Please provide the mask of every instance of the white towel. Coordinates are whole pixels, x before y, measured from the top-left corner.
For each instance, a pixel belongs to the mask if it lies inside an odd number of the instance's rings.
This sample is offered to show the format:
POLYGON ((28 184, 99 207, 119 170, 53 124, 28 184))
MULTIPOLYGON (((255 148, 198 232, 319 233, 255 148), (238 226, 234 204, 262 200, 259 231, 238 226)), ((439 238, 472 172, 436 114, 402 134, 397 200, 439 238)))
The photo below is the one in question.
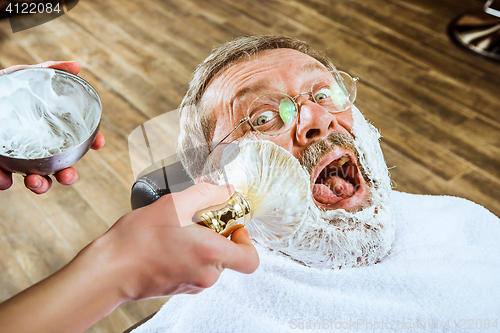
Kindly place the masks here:
POLYGON ((245 275, 229 270, 224 271, 216 284, 198 295, 181 295, 172 297, 153 318, 138 328, 133 333, 166 332, 280 332, 314 331, 369 332, 376 331, 393 332, 397 331, 418 332, 429 330, 436 332, 455 332, 473 328, 488 332, 500 331, 500 219, 484 208, 467 200, 448 196, 425 196, 393 192, 391 201, 397 224, 396 239, 389 256, 380 263, 369 267, 334 270, 321 270, 306 267, 257 246, 261 263, 255 274, 245 275))

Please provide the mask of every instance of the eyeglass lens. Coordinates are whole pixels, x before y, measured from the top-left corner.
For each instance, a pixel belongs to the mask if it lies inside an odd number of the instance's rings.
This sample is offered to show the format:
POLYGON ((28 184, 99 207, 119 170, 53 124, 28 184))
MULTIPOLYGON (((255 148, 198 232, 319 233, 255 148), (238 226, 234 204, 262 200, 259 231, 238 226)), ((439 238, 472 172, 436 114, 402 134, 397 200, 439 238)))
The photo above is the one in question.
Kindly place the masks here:
MULTIPOLYGON (((273 92, 258 97, 253 101, 248 110, 248 115, 251 126, 256 130, 264 134, 271 135, 279 135, 289 130, 294 124, 298 116, 297 104, 289 95, 278 92, 273 92)), ((336 73, 326 73, 315 80, 311 88, 312 100, 330 112, 334 113, 343 111, 349 108, 352 104, 356 96, 355 81, 346 73, 338 72, 336 73)))

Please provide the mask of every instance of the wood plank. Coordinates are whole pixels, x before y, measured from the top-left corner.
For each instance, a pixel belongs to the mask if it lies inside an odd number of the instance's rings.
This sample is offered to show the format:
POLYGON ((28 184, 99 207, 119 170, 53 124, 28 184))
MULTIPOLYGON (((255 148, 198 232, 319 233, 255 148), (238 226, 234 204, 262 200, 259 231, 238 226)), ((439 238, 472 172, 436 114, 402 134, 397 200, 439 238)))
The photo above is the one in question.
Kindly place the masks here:
POLYGON ((0 221, 15 221, 15 223, 10 223, 2 222, 0 225, 0 237, 3 242, 7 246, 21 266, 32 283, 36 283, 59 269, 73 257, 72 249, 68 242, 57 233, 46 220, 47 216, 30 202, 29 198, 31 194, 25 189, 21 177, 15 176, 15 183, 9 191, 0 193, 0 200, 4 208, 0 213, 0 221), (16 208, 22 205, 22 209, 16 208))
POLYGON ((396 120, 388 117, 383 113, 372 107, 368 104, 358 103, 366 118, 373 122, 373 125, 379 129, 384 143, 402 154, 415 161, 434 174, 444 180, 449 180, 462 174, 470 168, 459 158, 447 150, 436 145, 430 140, 424 136, 420 135, 396 120))
POLYGON ((71 248, 71 255, 74 256, 84 247, 101 235, 108 229, 108 225, 101 219, 88 203, 85 202, 74 187, 61 185, 54 181, 51 191, 51 195, 44 196, 30 195, 32 203, 38 211, 43 211, 52 228, 64 238, 71 248))
POLYGON ((490 147, 476 144, 465 136, 461 135, 457 129, 447 124, 441 124, 437 118, 431 115, 426 115, 425 112, 413 108, 400 113, 395 117, 400 121, 417 132, 427 137, 435 143, 440 145, 466 160, 470 163, 497 178, 500 178, 500 155, 490 147))
POLYGON ((500 183, 498 179, 491 177, 475 171, 473 171, 451 182, 452 185, 460 190, 461 196, 469 199, 488 208, 493 213, 500 217, 500 183))
POLYGON ((499 93, 500 89, 499 88, 500 84, 499 80, 500 76, 495 76, 491 73, 483 73, 484 77, 489 79, 480 79, 474 83, 473 91, 477 92, 480 97, 477 102, 476 110, 489 118, 493 121, 495 121, 495 125, 499 127, 500 121, 500 116, 498 111, 500 110, 499 93))
POLYGON ((355 104, 361 102, 364 104, 369 104, 371 107, 382 111, 388 115, 395 115, 401 111, 406 109, 412 105, 409 102, 382 91, 378 85, 373 85, 368 81, 363 80, 361 77, 357 84, 357 94, 355 104))
POLYGON ((410 3, 400 0, 388 0, 391 2, 399 6, 401 10, 398 12, 408 20, 414 22, 421 23, 421 25, 433 30, 435 33, 445 33, 448 22, 453 18, 464 11, 476 8, 480 8, 485 3, 478 3, 481 1, 476 1, 474 6, 473 1, 467 2, 460 2, 444 0, 438 2, 428 1, 413 1, 410 3))
POLYGON ((393 189, 399 191, 417 194, 450 195, 459 196, 461 193, 441 179, 432 174, 430 171, 403 155, 384 143, 382 143, 382 147, 387 164, 390 168, 391 179, 393 182, 393 189))
POLYGON ((148 80, 146 75, 135 68, 131 67, 120 57, 107 50, 105 45, 74 23, 68 17, 64 16, 47 24, 49 29, 55 30, 49 38, 40 40, 36 35, 25 35, 20 42, 28 48, 36 45, 40 48, 49 48, 55 44, 59 45, 68 52, 73 55, 73 59, 90 69, 99 77, 107 82, 114 90, 118 91, 134 106, 149 117, 163 113, 165 109, 175 109, 179 102, 173 102, 168 91, 164 91, 148 80))
POLYGON ((9 67, 14 65, 25 64, 31 64, 36 60, 26 52, 19 44, 14 42, 7 36, 10 36, 1 29, 0 30, 0 39, 2 47, 2 52, 0 52, 0 68, 4 68, 9 67))
POLYGON ((334 20, 327 18, 321 14, 307 9, 306 5, 300 5, 294 4, 299 8, 294 8, 281 5, 280 1, 270 1, 265 4, 300 24, 302 29, 308 28, 314 31, 315 26, 325 24, 324 28, 320 33, 314 32, 315 37, 307 35, 313 40, 312 44, 319 50, 325 50, 334 62, 338 61, 350 67, 357 68, 369 68, 374 65, 383 64, 385 71, 389 72, 394 71, 406 76, 408 78, 412 78, 422 72, 422 68, 420 68, 403 60, 398 56, 390 53, 380 48, 350 29, 346 31, 346 27, 340 27, 334 20))
POLYGON ((491 73, 493 75, 499 77, 500 75, 500 67, 493 61, 488 61, 488 60, 475 55, 464 51, 455 46, 450 44, 448 37, 444 33, 440 35, 431 36, 419 41, 424 45, 461 62, 465 63, 481 72, 491 73))
POLYGON ((368 71, 363 73, 362 79, 392 97, 411 105, 418 106, 425 112, 440 118, 441 121, 456 125, 466 122, 474 116, 474 113, 459 104, 455 101, 443 98, 440 94, 427 90, 426 88, 416 84, 414 80, 408 80, 404 77, 396 77, 391 75, 385 70, 378 66, 372 66, 368 71))
MULTIPOLYGON (((79 12, 68 16, 90 35, 94 35, 98 32, 103 36, 99 39, 99 43, 106 45, 107 50, 122 58, 125 62, 137 68, 137 70, 144 73, 152 82, 159 83, 164 87, 175 85, 189 77, 192 72, 186 68, 183 62, 174 57, 164 57, 158 58, 154 51, 150 49, 149 45, 129 34, 115 24, 111 23, 109 19, 114 17, 105 17, 94 11, 84 3, 79 8, 79 12)), ((110 14, 116 16, 116 10, 110 14)))
MULTIPOLYGON (((205 9, 197 7, 193 1, 170 0, 168 3, 160 0, 152 0, 153 8, 160 11, 170 19, 171 14, 168 14, 172 7, 181 14, 173 19, 174 24, 169 27, 169 34, 176 34, 190 38, 194 41, 198 42, 202 45, 209 45, 210 49, 223 43, 229 40, 231 33, 227 31, 225 26, 223 26, 223 21, 211 13, 215 9, 210 6, 205 9), (200 38, 205 39, 205 41, 199 41, 200 38)), ((208 55, 208 53, 204 53, 202 59, 208 55)))
POLYGON ((482 119, 478 118, 472 118, 469 122, 465 123, 460 126, 460 130, 467 136, 472 139, 480 145, 484 143, 492 147, 500 149, 500 128, 497 124, 492 122, 488 122, 482 119))
POLYGON ((4 242, 3 240, 0 240, 0 286, 1 284, 0 293, 0 303, 12 297, 20 291, 30 287, 32 283, 20 264, 13 255, 8 246, 4 242))
MULTIPOLYGON (((195 32, 191 25, 183 25, 182 29, 177 30, 182 20, 189 20, 192 18, 185 15, 180 15, 169 5, 170 11, 166 11, 150 2, 136 3, 137 2, 117 3, 104 3, 97 1, 89 1, 84 4, 92 11, 105 18, 113 25, 122 30, 135 40, 139 40, 157 55, 167 53, 172 55, 172 59, 178 59, 190 72, 195 68, 199 61, 197 55, 209 52, 213 45, 209 43, 207 39, 195 32), (170 24, 165 24, 165 20, 169 20, 170 24), (153 25, 156 29, 150 29, 153 25)), ((73 19, 79 15, 69 16, 73 19)))
MULTIPOLYGON (((259 2, 253 1, 217 1, 211 0, 209 1, 196 1, 198 6, 202 6, 200 10, 206 6, 219 6, 224 10, 219 10, 218 13, 226 26, 230 26, 237 31, 242 31, 239 35, 246 34, 246 31, 252 31, 253 34, 262 34, 262 35, 283 33, 296 30, 297 26, 296 22, 280 19, 279 14, 269 10, 259 2)), ((230 35, 234 35, 233 31, 230 35)))

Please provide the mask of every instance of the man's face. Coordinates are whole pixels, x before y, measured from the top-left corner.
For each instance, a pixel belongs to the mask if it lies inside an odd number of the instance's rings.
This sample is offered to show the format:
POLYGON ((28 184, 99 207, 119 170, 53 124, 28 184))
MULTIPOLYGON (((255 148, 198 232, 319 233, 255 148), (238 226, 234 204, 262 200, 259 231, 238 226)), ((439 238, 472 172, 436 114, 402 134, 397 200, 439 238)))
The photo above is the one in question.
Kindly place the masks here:
MULTIPOLYGON (((351 109, 338 113, 327 112, 322 106, 310 100, 308 95, 302 95, 296 101, 299 107, 299 118, 290 131, 274 137, 261 134, 255 131, 248 122, 243 123, 226 141, 231 141, 248 138, 269 140, 286 149, 304 164, 311 175, 311 184, 315 204, 325 210, 344 209, 348 211, 356 211, 365 206, 369 196, 369 190, 357 162, 355 152, 347 146, 329 144, 317 157, 311 158, 307 151, 313 143, 329 137, 335 141, 353 140, 353 117, 351 109), (337 165, 348 160, 341 168, 337 165)), ((282 92, 292 96, 305 92, 309 92, 314 81, 328 70, 317 60, 300 52, 289 49, 276 49, 262 52, 252 58, 239 61, 218 75, 210 84, 204 93, 204 103, 211 106, 217 113, 213 141, 218 142, 238 124, 240 120, 246 117, 249 105, 258 97, 269 92, 282 92)))
MULTIPOLYGON (((389 251, 394 238, 395 226, 390 209, 390 180, 379 142, 379 132, 367 122, 354 105, 341 113, 330 113, 304 95, 296 99, 299 109, 298 119, 290 131, 274 137, 261 134, 253 129, 248 122, 243 123, 226 141, 235 141, 253 139, 270 140, 287 150, 300 161, 304 168, 309 172, 313 197, 309 200, 307 213, 299 228, 293 235, 276 243, 262 243, 274 250, 311 267, 354 267, 374 264, 381 260, 389 251)), ((263 51, 249 59, 244 59, 232 65, 217 76, 206 89, 202 102, 215 111, 216 119, 213 141, 218 142, 234 129, 247 115, 248 106, 258 97, 269 92, 283 92, 293 97, 311 90, 312 83, 328 70, 314 59, 300 52, 288 49, 263 51)))

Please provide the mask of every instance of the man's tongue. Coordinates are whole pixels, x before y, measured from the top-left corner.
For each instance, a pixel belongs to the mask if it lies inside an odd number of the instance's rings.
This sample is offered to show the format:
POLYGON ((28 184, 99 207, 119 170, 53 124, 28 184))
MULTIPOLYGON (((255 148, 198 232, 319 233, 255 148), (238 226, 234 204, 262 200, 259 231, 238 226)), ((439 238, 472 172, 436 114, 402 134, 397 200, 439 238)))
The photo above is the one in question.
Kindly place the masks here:
POLYGON ((312 191, 313 197, 319 202, 325 204, 334 204, 338 202, 343 199, 347 198, 353 195, 355 191, 354 185, 345 179, 341 177, 337 176, 333 176, 324 180, 322 184, 314 184, 312 191))

